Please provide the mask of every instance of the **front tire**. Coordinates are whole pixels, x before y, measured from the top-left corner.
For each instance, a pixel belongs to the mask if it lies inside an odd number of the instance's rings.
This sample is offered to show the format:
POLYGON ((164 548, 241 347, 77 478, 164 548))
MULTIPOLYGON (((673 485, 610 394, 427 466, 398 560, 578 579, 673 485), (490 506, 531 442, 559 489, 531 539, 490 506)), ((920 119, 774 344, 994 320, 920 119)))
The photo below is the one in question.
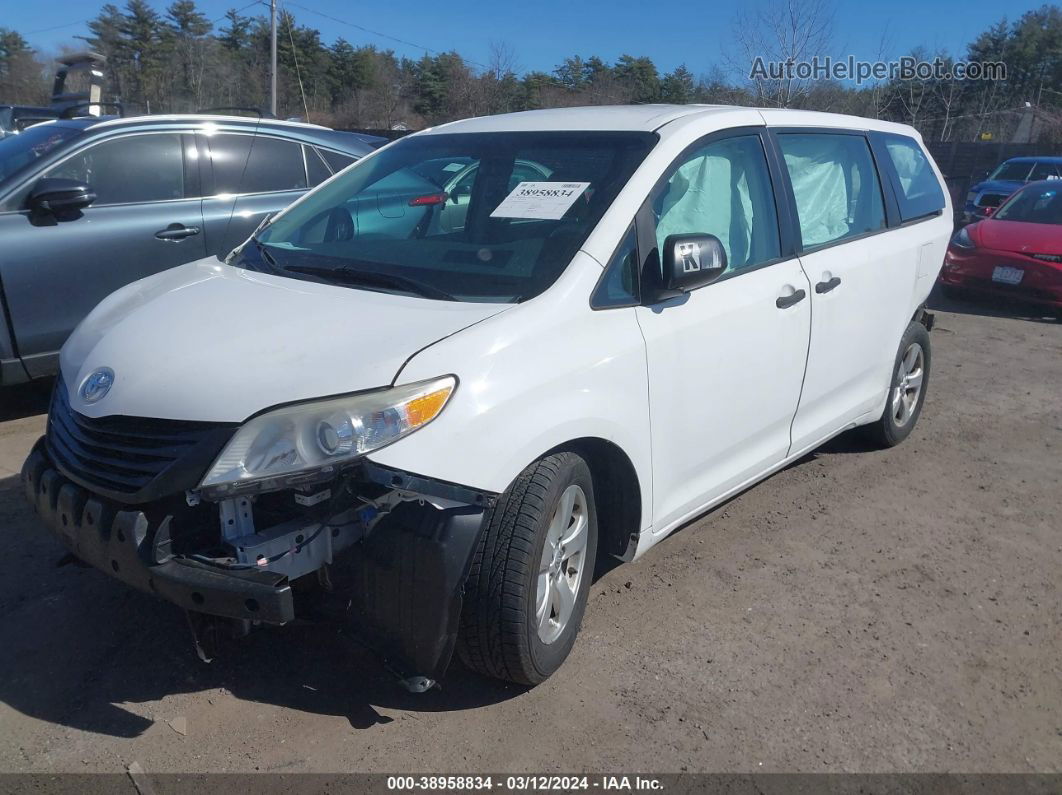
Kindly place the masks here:
POLYGON ((866 433, 872 441, 883 447, 892 447, 899 444, 909 436, 917 422, 925 399, 930 375, 931 353, 929 333, 921 323, 912 322, 903 335, 896 357, 886 405, 881 418, 873 424, 866 426, 866 433))
POLYGON ((569 655, 581 624, 594 569, 597 544, 597 521, 592 480, 588 466, 580 456, 566 452, 547 456, 524 470, 498 500, 475 554, 465 587, 458 652, 463 662, 470 668, 488 676, 528 685, 539 684, 555 672, 569 655))

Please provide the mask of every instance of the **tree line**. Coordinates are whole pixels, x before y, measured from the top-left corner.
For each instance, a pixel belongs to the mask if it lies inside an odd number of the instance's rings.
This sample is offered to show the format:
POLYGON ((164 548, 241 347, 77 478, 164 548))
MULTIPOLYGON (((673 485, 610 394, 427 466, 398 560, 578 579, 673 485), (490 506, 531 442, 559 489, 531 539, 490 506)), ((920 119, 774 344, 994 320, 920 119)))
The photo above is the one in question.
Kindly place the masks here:
MULTIPOLYGON (((958 58, 1006 64, 1006 80, 964 80, 935 76, 909 80, 893 79, 864 84, 816 79, 749 79, 753 59, 797 62, 833 53, 832 0, 769 0, 733 19, 732 46, 724 59, 707 72, 696 76, 685 64, 665 73, 649 57, 624 54, 611 63, 595 55, 568 57, 552 71, 520 71, 517 52, 507 45, 494 44, 486 64, 472 62, 456 52, 427 53, 418 59, 340 37, 326 44, 319 31, 283 9, 278 20, 278 114, 340 127, 369 129, 418 128, 464 117, 546 107, 662 102, 791 107, 847 113, 914 124, 928 140, 1006 140, 1025 133, 1033 140, 1062 142, 1062 9, 1048 4, 1009 22, 1004 19, 978 35, 958 58)), ((269 106, 270 25, 267 16, 231 10, 218 20, 210 20, 192 0, 174 0, 161 14, 144 0, 128 0, 123 7, 107 3, 89 24, 82 46, 107 56, 107 99, 119 100, 134 112, 187 112, 214 106, 269 106)), ((55 62, 34 49, 19 32, 0 27, 0 102, 46 103, 55 62)), ((909 54, 920 61, 938 58, 951 65, 957 56, 920 48, 909 54)), ((880 56, 889 49, 883 38, 880 56)))

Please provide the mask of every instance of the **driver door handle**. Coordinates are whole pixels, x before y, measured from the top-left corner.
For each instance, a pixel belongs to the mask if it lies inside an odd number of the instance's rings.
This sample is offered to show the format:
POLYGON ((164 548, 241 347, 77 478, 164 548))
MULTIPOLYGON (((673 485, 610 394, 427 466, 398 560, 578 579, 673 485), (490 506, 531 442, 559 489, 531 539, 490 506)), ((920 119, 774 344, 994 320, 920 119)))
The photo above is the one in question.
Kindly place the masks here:
POLYGON ((805 290, 800 289, 795 291, 790 295, 778 297, 776 300, 776 306, 780 309, 785 309, 793 306, 803 300, 806 296, 805 290))
POLYGON ((826 281, 821 281, 815 285, 815 290, 817 294, 824 294, 829 292, 836 288, 841 282, 840 277, 835 276, 826 281))
POLYGON ((200 233, 200 227, 187 227, 179 223, 173 223, 166 227, 166 228, 155 233, 155 238, 166 241, 177 242, 200 233))

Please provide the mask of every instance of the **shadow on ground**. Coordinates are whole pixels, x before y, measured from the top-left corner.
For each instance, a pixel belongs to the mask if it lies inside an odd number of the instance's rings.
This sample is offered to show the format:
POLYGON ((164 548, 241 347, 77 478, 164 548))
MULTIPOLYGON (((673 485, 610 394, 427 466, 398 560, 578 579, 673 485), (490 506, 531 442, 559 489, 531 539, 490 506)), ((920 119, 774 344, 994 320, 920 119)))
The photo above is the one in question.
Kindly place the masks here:
MULTIPOLYGON (((865 454, 879 451, 880 447, 868 439, 860 427, 842 433, 785 466, 780 472, 798 468, 814 462, 822 456, 838 454, 865 454)), ((733 494, 725 500, 709 510, 690 519, 672 531, 662 540, 662 544, 675 543, 680 534, 689 528, 697 525, 707 518, 724 511, 734 501, 738 499, 749 490, 758 487, 763 481, 757 481, 744 489, 733 494)), ((595 573, 595 581, 619 564, 615 563, 595 573)), ((780 473, 774 473, 773 477, 780 473)))
MULTIPOLYGON (((206 665, 196 657, 187 620, 178 608, 135 590, 94 569, 73 564, 57 565, 66 551, 41 526, 24 499, 18 477, 0 480, 0 669, 9 673, 0 679, 0 700, 27 716, 58 725, 121 738, 137 737, 155 723, 134 706, 182 693, 223 690, 242 700, 279 706, 308 713, 345 717, 353 728, 366 729, 389 721, 377 708, 427 712, 459 711, 502 702, 527 692, 525 688, 492 680, 467 671, 456 660, 440 688, 421 695, 406 693, 379 658, 336 624, 304 624, 256 630, 243 639, 227 641, 216 661, 206 665)), ((822 455, 866 452, 872 449, 858 432, 845 433, 789 466, 798 468, 822 455)), ((616 566, 605 563, 596 573, 599 578, 616 566)), ((35 405, 29 396, 22 405, 29 408, 35 405)))
POLYGON ((240 699, 319 714, 345 717, 355 729, 390 722, 375 707, 431 712, 462 710, 504 701, 526 692, 524 688, 484 678, 465 670, 455 661, 441 688, 419 695, 405 692, 379 659, 334 624, 295 625, 257 630, 245 638, 226 642, 220 657, 208 665, 197 659, 186 619, 178 608, 136 591, 98 571, 73 564, 57 565, 65 550, 47 534, 25 502, 17 476, 0 480, 0 671, 0 700, 23 714, 52 723, 115 737, 136 737, 154 722, 121 705, 156 701, 168 695, 222 688, 240 699))
POLYGON ((949 291, 946 296, 938 283, 931 294, 927 304, 930 310, 985 317, 1023 319, 1033 322, 1055 323, 1057 315, 1052 309, 1001 296, 987 296, 978 294, 949 291))
POLYGON ((52 387, 54 380, 49 378, 14 386, 0 387, 0 422, 4 422, 41 414, 47 412, 52 387))

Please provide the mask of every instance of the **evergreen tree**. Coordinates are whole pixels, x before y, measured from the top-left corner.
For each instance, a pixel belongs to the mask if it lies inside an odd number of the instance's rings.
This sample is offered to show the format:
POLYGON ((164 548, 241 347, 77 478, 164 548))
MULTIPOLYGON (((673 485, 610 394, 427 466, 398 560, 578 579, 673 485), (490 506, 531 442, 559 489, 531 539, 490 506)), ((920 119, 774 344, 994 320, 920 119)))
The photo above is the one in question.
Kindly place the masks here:
POLYGON ((230 9, 225 15, 227 27, 221 28, 219 40, 222 46, 227 50, 238 53, 249 45, 251 38, 250 34, 252 22, 250 18, 242 16, 234 9, 230 9))
POLYGON ((663 102, 678 104, 685 104, 695 101, 695 83, 693 75, 684 65, 680 65, 673 71, 665 75, 660 86, 660 97, 663 102))
POLYGON ((660 82, 657 70, 651 59, 644 57, 636 58, 630 55, 623 54, 614 66, 614 71, 617 78, 627 89, 630 93, 630 101, 634 103, 649 103, 658 101, 660 97, 660 82))

